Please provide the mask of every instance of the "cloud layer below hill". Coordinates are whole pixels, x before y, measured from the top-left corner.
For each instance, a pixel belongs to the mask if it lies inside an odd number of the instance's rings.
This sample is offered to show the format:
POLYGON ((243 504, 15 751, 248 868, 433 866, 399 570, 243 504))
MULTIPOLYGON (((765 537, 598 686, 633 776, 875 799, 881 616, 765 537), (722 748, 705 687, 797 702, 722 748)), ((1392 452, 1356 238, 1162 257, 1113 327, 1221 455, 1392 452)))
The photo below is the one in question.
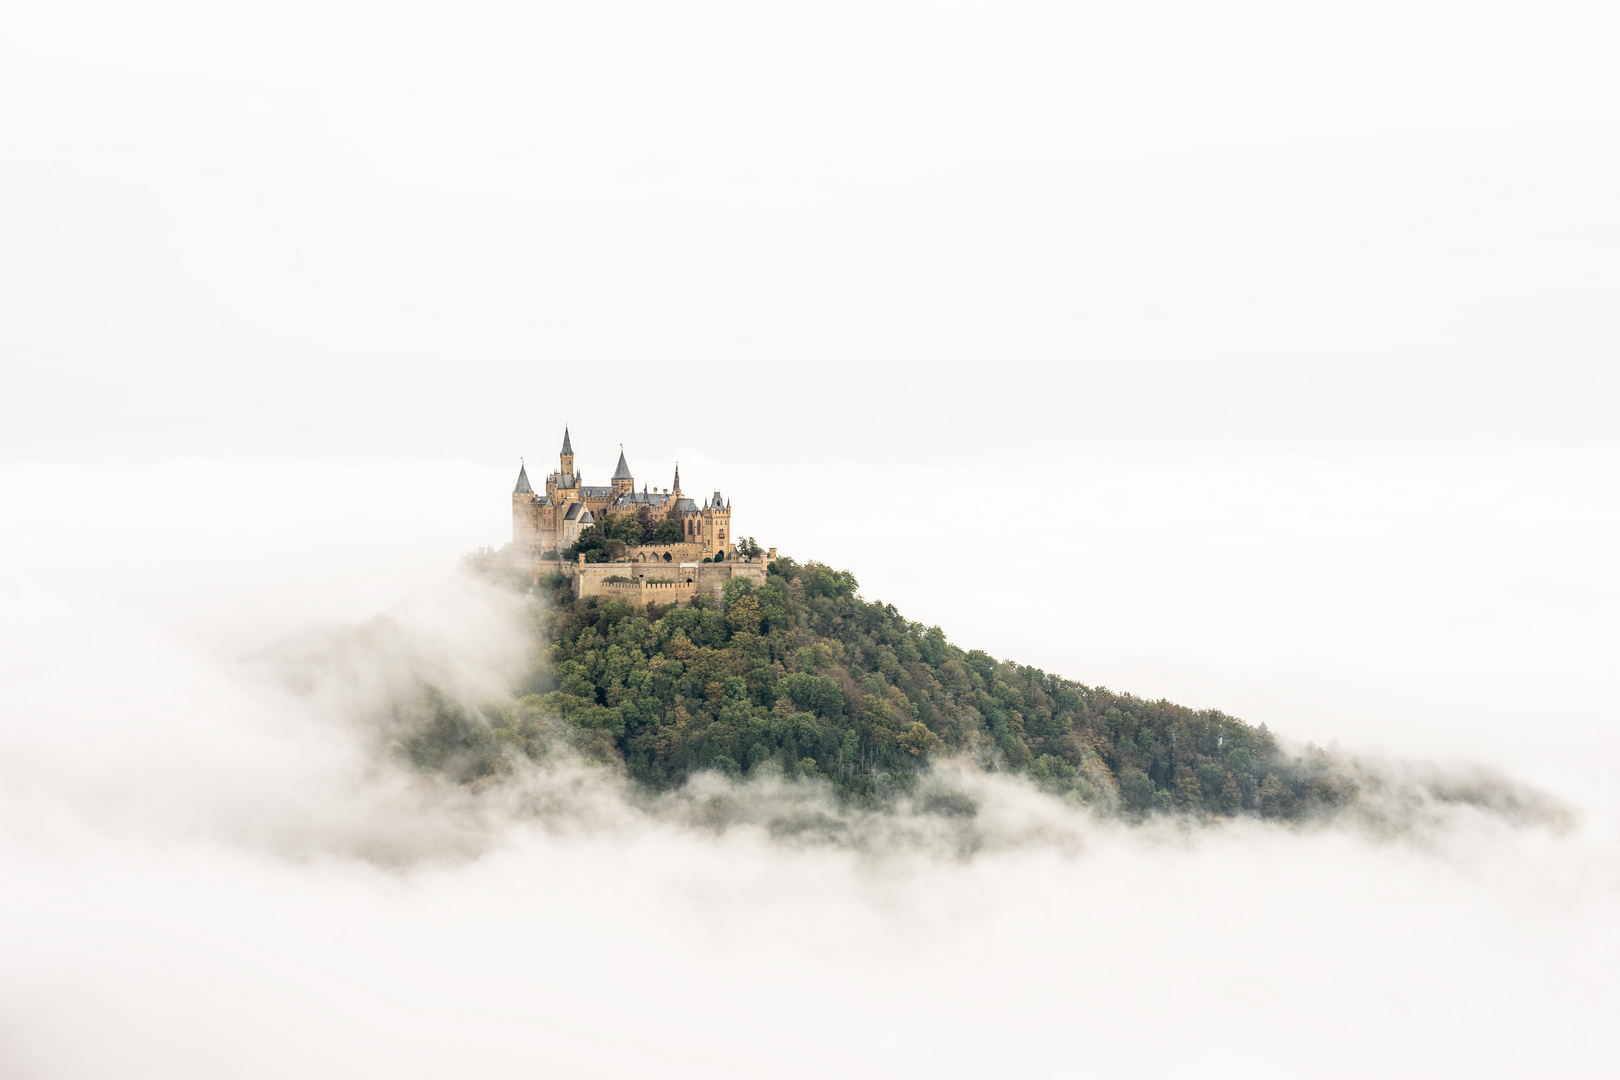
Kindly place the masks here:
MULTIPOLYGON (((939 1075, 1072 1071, 1105 1076, 1194 1070, 1251 1075, 1583 1074, 1604 1067, 1620 949, 1620 846, 1602 782, 1560 792, 1577 813, 1571 828, 1528 827, 1465 807, 1440 808, 1410 829, 1120 826, 1065 807, 1012 780, 961 774, 947 778, 976 805, 970 846, 948 814, 861 821, 845 843, 771 834, 749 801, 832 815, 816 793, 770 785, 704 787, 677 803, 648 803, 603 774, 565 765, 476 793, 409 776, 379 754, 378 709, 421 673, 467 697, 496 692, 523 655, 515 600, 447 573, 396 567, 380 574, 397 588, 376 619, 346 622, 311 604, 307 630, 225 650, 152 597, 189 586, 183 557, 132 592, 20 571, 6 578, 0 629, 0 1015, 0 1071, 34 1077, 526 1074, 939 1075)), ((292 558, 278 579, 292 600, 264 627, 290 620, 324 579, 292 558)))

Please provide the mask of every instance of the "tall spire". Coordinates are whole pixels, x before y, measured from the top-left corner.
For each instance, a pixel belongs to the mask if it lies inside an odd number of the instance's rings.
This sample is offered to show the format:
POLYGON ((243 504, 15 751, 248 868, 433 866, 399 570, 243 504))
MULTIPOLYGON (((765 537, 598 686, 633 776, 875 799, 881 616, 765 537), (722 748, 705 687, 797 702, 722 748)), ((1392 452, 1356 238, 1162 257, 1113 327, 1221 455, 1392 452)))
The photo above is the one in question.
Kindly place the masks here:
POLYGON ((526 475, 526 468, 520 458, 520 473, 513 494, 532 494, 533 490, 526 475))
MULTIPOLYGON (((574 456, 568 429, 566 425, 563 444, 559 457, 558 483, 565 487, 572 488, 578 486, 580 482, 575 469, 574 456)), ((548 489, 552 481, 548 480, 548 489)))
POLYGON ((672 493, 673 498, 680 498, 682 495, 679 468, 678 462, 676 464, 674 478, 672 493))
POLYGON ((628 465, 621 444, 621 453, 619 458, 617 467, 612 479, 617 480, 629 480, 633 478, 628 465))

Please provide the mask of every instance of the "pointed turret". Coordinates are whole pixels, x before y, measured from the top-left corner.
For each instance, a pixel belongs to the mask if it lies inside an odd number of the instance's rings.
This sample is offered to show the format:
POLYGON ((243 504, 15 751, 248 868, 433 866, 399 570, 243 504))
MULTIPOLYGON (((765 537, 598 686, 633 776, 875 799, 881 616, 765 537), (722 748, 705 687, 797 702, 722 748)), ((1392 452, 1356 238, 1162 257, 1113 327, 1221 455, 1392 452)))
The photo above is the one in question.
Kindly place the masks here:
POLYGON ((559 478, 565 488, 574 486, 572 479, 574 475, 574 454, 568 429, 565 424, 565 433, 560 456, 559 478))
POLYGON ((513 544, 531 556, 537 554, 541 525, 536 497, 526 473, 526 465, 520 458, 520 471, 512 495, 513 544))
POLYGON ((673 498, 678 499, 682 497, 680 478, 679 466, 677 461, 675 469, 673 487, 671 493, 673 498))
POLYGON ((621 451, 616 469, 610 481, 610 485, 616 495, 626 495, 633 492, 633 478, 621 445, 621 451))

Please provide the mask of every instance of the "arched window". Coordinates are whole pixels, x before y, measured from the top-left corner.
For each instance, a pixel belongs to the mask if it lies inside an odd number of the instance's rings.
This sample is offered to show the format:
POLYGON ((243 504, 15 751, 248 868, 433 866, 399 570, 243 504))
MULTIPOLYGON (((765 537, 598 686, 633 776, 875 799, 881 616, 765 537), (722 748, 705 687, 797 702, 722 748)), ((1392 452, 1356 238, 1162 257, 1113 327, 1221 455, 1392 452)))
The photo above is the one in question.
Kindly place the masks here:
POLYGON ((663 558, 666 563, 672 561, 672 557, 670 553, 666 551, 663 556, 663 558))

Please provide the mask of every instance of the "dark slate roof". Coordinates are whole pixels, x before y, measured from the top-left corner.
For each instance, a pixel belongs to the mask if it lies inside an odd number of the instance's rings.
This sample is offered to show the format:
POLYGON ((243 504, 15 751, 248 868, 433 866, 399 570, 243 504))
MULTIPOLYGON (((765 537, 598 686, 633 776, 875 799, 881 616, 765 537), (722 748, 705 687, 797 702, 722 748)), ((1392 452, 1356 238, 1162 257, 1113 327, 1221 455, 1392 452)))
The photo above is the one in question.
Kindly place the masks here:
POLYGON ((721 494, 719 490, 716 490, 713 495, 712 503, 715 507, 719 507, 722 502, 721 494))
POLYGON ((654 507, 662 507, 670 497, 661 493, 650 493, 644 492, 631 492, 621 496, 615 501, 614 505, 624 506, 639 505, 643 504, 654 507))
POLYGON ((674 511, 682 513, 694 513, 699 510, 693 499, 683 497, 677 500, 674 505, 674 511))
POLYGON ((628 465, 622 448, 615 473, 613 475, 612 479, 616 480, 625 479, 634 479, 628 465))
POLYGON ((582 497, 593 498, 606 498, 614 494, 613 489, 609 486, 582 486, 578 489, 582 492, 582 497))
POLYGON ((580 520, 582 514, 588 514, 588 512, 582 503, 575 502, 570 504, 564 516, 564 521, 575 521, 580 520))
POLYGON ((533 490, 526 475, 526 468, 520 464, 520 472, 513 494, 533 494, 533 490))
POLYGON ((561 453, 566 454, 573 454, 568 428, 565 425, 565 436, 562 446, 561 453))

